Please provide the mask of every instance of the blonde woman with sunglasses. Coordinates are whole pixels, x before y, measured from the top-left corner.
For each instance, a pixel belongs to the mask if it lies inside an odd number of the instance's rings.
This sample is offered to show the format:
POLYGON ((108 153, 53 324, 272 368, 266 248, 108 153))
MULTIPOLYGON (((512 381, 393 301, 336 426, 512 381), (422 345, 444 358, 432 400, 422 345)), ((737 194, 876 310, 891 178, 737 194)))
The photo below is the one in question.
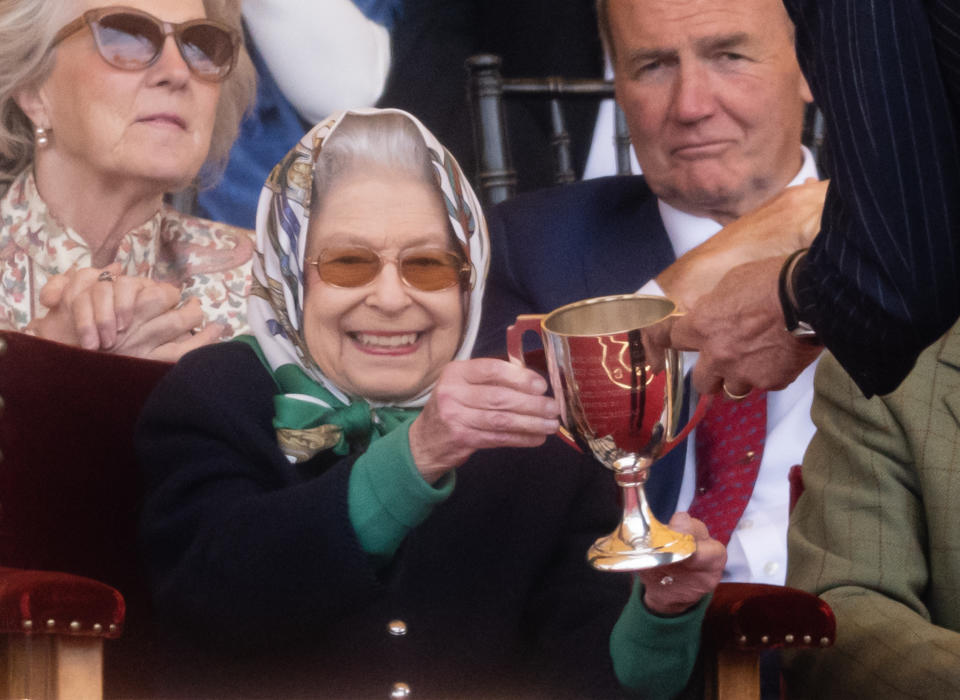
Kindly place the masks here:
POLYGON ((193 348, 246 329, 243 298, 250 281, 251 232, 184 215, 164 204, 164 194, 214 179, 236 135, 240 119, 253 99, 255 75, 242 43, 239 3, 228 0, 129 0, 122 6, 87 0, 15 0, 0 5, 0 326, 96 350, 170 360, 193 348))
POLYGON ((594 571, 585 560, 587 546, 619 520, 614 483, 596 461, 555 439, 558 408, 538 374, 500 359, 471 358, 490 253, 480 205, 454 159, 418 121, 402 111, 369 109, 337 114, 314 127, 273 171, 259 200, 253 289, 248 303, 252 335, 190 352, 166 376, 144 409, 137 443, 147 486, 140 537, 158 614, 182 653, 158 697, 405 698, 617 698, 628 688, 666 694, 683 687, 696 654, 705 598, 723 571, 723 547, 702 533, 699 553, 672 574, 678 585, 654 591, 657 605, 669 599, 676 607, 646 609, 629 576, 594 571))

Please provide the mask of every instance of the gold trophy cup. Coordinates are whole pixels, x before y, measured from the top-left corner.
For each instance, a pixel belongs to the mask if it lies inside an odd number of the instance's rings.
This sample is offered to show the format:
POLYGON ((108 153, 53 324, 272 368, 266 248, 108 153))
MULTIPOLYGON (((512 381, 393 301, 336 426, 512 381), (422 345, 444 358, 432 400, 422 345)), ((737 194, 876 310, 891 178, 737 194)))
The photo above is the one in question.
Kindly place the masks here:
POLYGON ((596 569, 612 571, 634 571, 677 562, 689 557, 696 549, 692 536, 669 529, 652 515, 643 489, 652 463, 684 440, 709 405, 709 397, 702 397, 692 418, 678 433, 684 388, 681 353, 673 349, 655 349, 648 341, 651 330, 676 313, 675 304, 667 298, 629 294, 589 299, 566 305, 546 315, 523 315, 507 330, 508 356, 523 365, 522 337, 529 330, 540 331, 552 390, 560 405, 562 429, 580 445, 585 445, 602 464, 613 471, 622 490, 623 516, 615 532, 597 540, 588 551, 587 558, 596 569))

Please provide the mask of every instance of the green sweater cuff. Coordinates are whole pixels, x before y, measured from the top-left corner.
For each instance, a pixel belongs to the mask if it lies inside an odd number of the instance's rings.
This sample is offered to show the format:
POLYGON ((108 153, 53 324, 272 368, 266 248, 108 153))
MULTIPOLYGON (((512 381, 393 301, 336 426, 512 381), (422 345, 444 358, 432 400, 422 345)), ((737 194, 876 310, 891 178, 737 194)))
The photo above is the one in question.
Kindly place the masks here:
POLYGON ((610 651, 615 672, 619 682, 627 689, 641 692, 644 697, 653 699, 672 698, 681 692, 686 685, 693 670, 699 651, 701 628, 711 596, 705 596, 692 608, 683 614, 672 617, 661 617, 649 611, 643 603, 644 587, 638 580, 634 584, 632 593, 611 634, 610 651))
POLYGON ((433 485, 426 483, 417 470, 409 446, 409 423, 372 442, 364 454, 355 461, 349 480, 348 493, 348 506, 349 518, 362 548, 382 565, 390 560, 408 533, 427 518, 435 505, 447 499, 453 491, 456 476, 453 471, 433 485))

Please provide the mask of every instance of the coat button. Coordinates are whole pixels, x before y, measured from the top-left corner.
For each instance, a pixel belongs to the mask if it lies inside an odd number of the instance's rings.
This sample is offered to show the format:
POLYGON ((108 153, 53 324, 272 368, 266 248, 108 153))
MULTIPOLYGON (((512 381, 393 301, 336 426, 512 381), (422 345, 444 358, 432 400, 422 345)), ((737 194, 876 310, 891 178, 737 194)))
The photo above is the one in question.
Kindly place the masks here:
POLYGON ((390 621, 387 625, 388 633, 393 636, 400 637, 407 635, 407 624, 402 620, 396 619, 390 621))
POLYGON ((407 684, 402 682, 398 682, 393 684, 390 695, 390 699, 401 699, 410 697, 412 692, 410 686, 407 684))

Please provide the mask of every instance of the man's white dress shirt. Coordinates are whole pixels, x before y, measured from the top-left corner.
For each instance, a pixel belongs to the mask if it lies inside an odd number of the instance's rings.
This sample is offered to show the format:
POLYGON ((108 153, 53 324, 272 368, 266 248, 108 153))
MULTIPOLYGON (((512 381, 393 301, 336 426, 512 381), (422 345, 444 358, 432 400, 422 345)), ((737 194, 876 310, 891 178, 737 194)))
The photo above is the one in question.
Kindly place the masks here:
MULTIPOLYGON (((814 362, 803 371, 797 379, 784 390, 767 392, 767 428, 761 465, 751 498, 728 544, 724 581, 731 581, 784 584, 786 570, 786 535, 789 516, 789 493, 788 472, 790 467, 801 462, 806 448, 815 431, 810 415, 813 391, 814 362)), ((723 227, 716 221, 682 212, 660 200, 659 209, 674 251, 677 257, 709 239, 723 227)), ((683 479, 677 506, 677 511, 686 511, 693 500, 696 480, 695 449, 696 429, 688 439, 683 479)), ((803 166, 788 186, 801 184, 808 178, 818 178, 812 155, 808 149, 803 148, 803 166)), ((640 289, 640 293, 663 295, 657 283, 653 279, 640 289)), ((696 353, 684 353, 684 368, 689 371, 695 362, 696 353)))

